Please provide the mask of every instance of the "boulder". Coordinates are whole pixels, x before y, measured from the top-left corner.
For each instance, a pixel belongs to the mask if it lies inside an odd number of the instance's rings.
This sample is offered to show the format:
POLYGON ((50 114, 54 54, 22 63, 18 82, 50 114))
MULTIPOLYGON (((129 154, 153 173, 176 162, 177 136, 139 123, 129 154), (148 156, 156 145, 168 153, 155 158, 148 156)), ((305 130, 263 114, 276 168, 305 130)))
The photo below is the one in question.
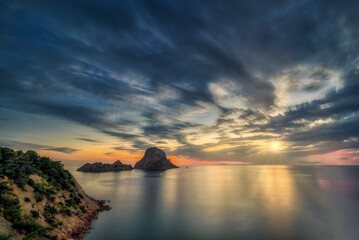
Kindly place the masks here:
POLYGON ((171 163, 169 159, 167 159, 166 154, 164 151, 158 148, 154 147, 151 147, 147 149, 143 158, 135 164, 134 168, 136 169, 157 170, 164 170, 174 168, 178 168, 178 167, 171 163))

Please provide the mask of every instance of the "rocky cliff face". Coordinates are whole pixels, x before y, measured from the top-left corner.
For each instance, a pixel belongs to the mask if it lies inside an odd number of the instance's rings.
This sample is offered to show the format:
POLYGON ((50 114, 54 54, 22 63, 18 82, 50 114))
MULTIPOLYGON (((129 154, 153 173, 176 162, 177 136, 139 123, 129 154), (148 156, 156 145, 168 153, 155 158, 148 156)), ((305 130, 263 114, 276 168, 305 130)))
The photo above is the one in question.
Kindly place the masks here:
POLYGON ((88 163, 77 169, 77 171, 86 172, 105 172, 114 171, 131 170, 133 169, 131 165, 129 165, 121 163, 121 161, 117 160, 115 163, 111 164, 105 164, 98 162, 92 164, 88 163))
POLYGON ((64 169, 60 162, 53 161, 46 157, 42 157, 33 151, 22 152, 0 147, 0 239, 11 239, 15 240, 22 239, 56 239, 60 240, 71 239, 81 239, 91 226, 91 221, 96 218, 99 211, 111 209, 108 205, 104 205, 105 201, 98 201, 86 195, 75 179, 68 171, 64 169))
POLYGON ((174 168, 178 168, 178 167, 171 163, 169 159, 167 159, 166 154, 163 150, 160 149, 155 147, 152 147, 147 149, 143 158, 135 164, 134 168, 137 169, 158 170, 164 170, 174 168))

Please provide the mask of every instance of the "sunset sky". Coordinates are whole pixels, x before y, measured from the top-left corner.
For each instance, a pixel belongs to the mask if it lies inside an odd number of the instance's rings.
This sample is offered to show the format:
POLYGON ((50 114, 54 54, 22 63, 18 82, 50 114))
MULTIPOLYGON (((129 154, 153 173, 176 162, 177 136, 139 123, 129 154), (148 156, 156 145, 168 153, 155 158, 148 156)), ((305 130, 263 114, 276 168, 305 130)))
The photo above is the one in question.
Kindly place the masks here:
POLYGON ((57 160, 113 161, 118 159, 131 164, 140 159, 146 148, 156 146, 164 150, 175 164, 240 164, 244 163, 263 164, 359 164, 359 1, 318 0, 306 1, 184 1, 25 1, 0 1, 0 145, 24 150, 31 149, 57 160))

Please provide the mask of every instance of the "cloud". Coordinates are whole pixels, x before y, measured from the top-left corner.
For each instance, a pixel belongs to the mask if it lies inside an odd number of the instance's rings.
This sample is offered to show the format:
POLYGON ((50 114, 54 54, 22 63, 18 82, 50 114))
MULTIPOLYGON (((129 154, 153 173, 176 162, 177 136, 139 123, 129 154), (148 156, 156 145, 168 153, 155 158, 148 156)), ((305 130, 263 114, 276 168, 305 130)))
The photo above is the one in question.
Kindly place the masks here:
POLYGON ((86 138, 76 138, 76 139, 88 142, 98 143, 99 141, 94 139, 86 138))
POLYGON ((121 147, 113 147, 112 149, 121 151, 124 150, 129 150, 129 151, 133 150, 133 149, 121 147))
POLYGON ((307 165, 314 165, 322 163, 320 162, 316 162, 312 161, 314 162, 308 161, 302 161, 298 160, 297 163, 307 165))
POLYGON ((48 147, 49 146, 39 144, 23 142, 19 141, 14 141, 10 140, 0 139, 0 145, 3 146, 11 147, 16 149, 23 150, 41 149, 48 147))
MULTIPOLYGON (((237 1, 228 2, 212 1, 201 2, 187 1, 159 1, 152 3, 145 1, 118 2, 106 1, 68 2, 52 1, 45 4, 15 3, 11 2, 1 3, 0 32, 1 36, 0 55, 0 94, 1 108, 36 115, 49 116, 93 129, 103 136, 118 138, 126 144, 124 148, 138 151, 154 144, 161 144, 173 153, 211 160, 223 157, 230 161, 235 161, 239 153, 242 158, 255 159, 262 157, 259 147, 273 140, 284 142, 287 147, 285 151, 292 157, 358 147, 357 142, 343 142, 358 137, 357 123, 359 107, 358 67, 359 59, 354 53, 359 51, 359 31, 358 2, 322 1, 270 2, 256 1, 247 2, 237 1), (207 152, 202 149, 216 149, 216 146, 238 146, 227 150, 234 153, 224 157, 215 151, 207 152)), ((77 150, 60 146, 46 148, 69 153, 77 150)), ((11 116, 0 116, 5 129, 11 123, 11 116)), ((96 139, 72 136, 81 141, 96 143, 96 139)))
POLYGON ((77 151, 79 151, 79 150, 71 148, 66 147, 63 147, 59 148, 46 148, 43 150, 47 150, 54 151, 64 153, 73 153, 77 151))
POLYGON ((211 147, 209 147, 202 150, 208 152, 215 151, 219 151, 224 149, 233 148, 237 146, 228 145, 230 144, 225 144, 223 145, 219 145, 211 147))
POLYGON ((107 131, 103 131, 103 133, 113 136, 125 139, 130 139, 139 137, 139 135, 133 134, 123 133, 119 132, 107 131))
POLYGON ((116 154, 112 152, 108 152, 104 154, 107 156, 114 156, 116 154))
POLYGON ((45 145, 32 143, 23 142, 19 141, 7 140, 0 139, 0 145, 9 147, 21 150, 44 150, 53 151, 70 154, 75 152, 80 151, 80 150, 67 147, 53 147, 45 145))

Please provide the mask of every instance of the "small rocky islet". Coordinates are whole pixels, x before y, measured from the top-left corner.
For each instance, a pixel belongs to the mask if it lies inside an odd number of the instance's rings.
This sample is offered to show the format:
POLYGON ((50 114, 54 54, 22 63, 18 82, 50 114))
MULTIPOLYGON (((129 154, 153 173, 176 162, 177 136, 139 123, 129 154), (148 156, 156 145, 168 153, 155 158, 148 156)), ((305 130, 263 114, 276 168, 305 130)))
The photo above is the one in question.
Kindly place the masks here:
MULTIPOLYGON (((98 212, 111 209, 111 207, 105 204, 106 200, 97 200, 87 195, 69 171, 65 170, 60 162, 53 161, 49 158, 39 156, 36 152, 32 151, 23 152, 4 147, 0 147, 0 239, 57 239, 61 240, 70 239, 81 239, 90 230, 92 220, 97 218, 98 212)), ((147 149, 142 159, 136 163, 134 168, 148 170, 164 170, 173 168, 177 168, 167 157, 164 151, 156 147, 152 147, 147 149)), ((78 169, 78 171, 91 172, 100 172, 132 170, 132 166, 117 161, 112 164, 95 163, 91 164, 88 163, 78 169)))
POLYGON ((119 160, 118 160, 112 164, 104 164, 100 162, 96 162, 92 164, 88 163, 84 164, 84 165, 77 169, 77 171, 86 172, 103 172, 116 171, 131 170, 133 169, 131 165, 124 164, 119 160))
MULTIPOLYGON (((156 147, 151 147, 146 150, 144 155, 142 159, 136 163, 134 167, 135 169, 152 170, 165 170, 175 168, 179 168, 169 161, 171 160, 167 158, 166 153, 162 150, 156 147)), ((84 165, 77 169, 77 171, 86 172, 103 172, 116 171, 131 170, 133 169, 131 165, 123 164, 119 160, 112 164, 105 164, 98 162, 92 164, 88 163, 84 164, 84 165)))
POLYGON ((142 159, 136 163, 134 167, 135 169, 156 170, 165 170, 175 168, 179 168, 172 163, 171 163, 169 159, 167 159, 166 153, 162 150, 156 147, 151 147, 146 150, 146 151, 142 159))

